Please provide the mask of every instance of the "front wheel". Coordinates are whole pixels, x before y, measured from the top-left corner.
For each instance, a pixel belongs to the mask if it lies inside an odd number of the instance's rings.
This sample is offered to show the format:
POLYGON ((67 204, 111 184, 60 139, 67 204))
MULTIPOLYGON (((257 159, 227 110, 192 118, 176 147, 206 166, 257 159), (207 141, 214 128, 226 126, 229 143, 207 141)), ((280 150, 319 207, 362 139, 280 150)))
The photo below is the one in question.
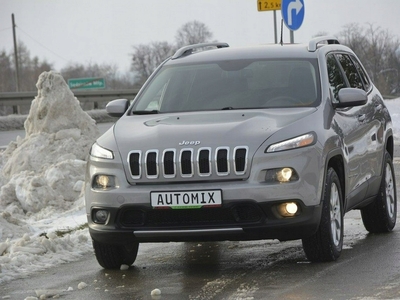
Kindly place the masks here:
POLYGON ((395 178, 393 163, 390 154, 386 151, 385 155, 383 175, 378 195, 372 203, 361 209, 361 214, 364 226, 369 233, 379 233, 390 232, 394 227, 396 223, 397 213, 397 198, 395 178))
POLYGON ((133 264, 136 259, 139 247, 139 243, 135 243, 129 247, 120 245, 104 244, 93 240, 93 246, 95 253, 96 258, 98 262, 103 268, 108 269, 119 269, 123 265, 127 265, 129 266, 133 264))
POLYGON ((316 233, 308 238, 304 238, 302 241, 304 251, 308 259, 313 262, 334 261, 340 256, 343 245, 343 201, 340 181, 334 169, 333 168, 329 168, 326 174, 325 183, 322 201, 322 211, 320 224, 316 233))

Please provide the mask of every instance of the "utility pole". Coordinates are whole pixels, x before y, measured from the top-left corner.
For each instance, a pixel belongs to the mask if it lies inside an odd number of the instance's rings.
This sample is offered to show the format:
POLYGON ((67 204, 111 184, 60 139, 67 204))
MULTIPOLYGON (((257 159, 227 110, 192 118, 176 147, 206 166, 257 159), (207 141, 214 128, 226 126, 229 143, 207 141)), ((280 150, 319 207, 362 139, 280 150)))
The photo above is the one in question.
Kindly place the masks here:
POLYGON ((274 36, 275 44, 279 43, 278 42, 277 31, 277 27, 276 23, 277 21, 276 10, 273 11, 274 27, 274 36))
POLYGON ((14 18, 14 14, 12 14, 12 25, 13 33, 14 51, 15 60, 16 78, 16 92, 19 92, 19 70, 18 55, 16 39, 15 27, 16 27, 14 18))

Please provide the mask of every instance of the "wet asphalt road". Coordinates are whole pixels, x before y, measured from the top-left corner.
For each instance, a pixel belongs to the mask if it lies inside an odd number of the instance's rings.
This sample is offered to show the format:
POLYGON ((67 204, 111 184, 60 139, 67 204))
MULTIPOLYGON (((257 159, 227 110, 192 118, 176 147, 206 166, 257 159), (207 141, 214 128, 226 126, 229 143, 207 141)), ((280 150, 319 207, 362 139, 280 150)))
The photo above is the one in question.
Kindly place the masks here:
POLYGON ((78 262, 67 264, 38 273, 26 279, 15 280, 0 287, 0 295, 8 295, 12 299, 22 299, 35 295, 35 290, 45 290, 50 299, 54 294, 63 299, 163 299, 285 299, 400 299, 400 230, 398 226, 391 234, 375 235, 367 235, 360 222, 358 211, 353 213, 346 220, 346 233, 344 249, 339 261, 330 263, 309 263, 305 258, 299 241, 281 243, 274 241, 240 242, 192 243, 144 244, 134 266, 127 270, 106 271, 100 268, 92 254, 86 255, 78 262), (152 297, 151 293, 157 287, 161 292, 161 297, 152 297), (88 286, 80 290, 77 285, 84 281, 88 286), (72 291, 65 291, 72 286, 72 291))

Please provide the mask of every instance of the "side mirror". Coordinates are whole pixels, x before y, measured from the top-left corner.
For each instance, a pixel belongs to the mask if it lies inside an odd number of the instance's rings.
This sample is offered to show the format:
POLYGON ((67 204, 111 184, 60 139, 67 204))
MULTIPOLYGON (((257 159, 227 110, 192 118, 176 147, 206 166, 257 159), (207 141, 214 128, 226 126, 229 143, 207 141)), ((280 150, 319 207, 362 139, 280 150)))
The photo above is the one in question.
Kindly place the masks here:
POLYGON ((129 100, 125 99, 117 99, 110 102, 106 105, 106 111, 108 114, 109 115, 113 117, 121 117, 127 110, 129 106, 129 100))
POLYGON ((334 103, 334 108, 341 107, 347 107, 360 106, 366 104, 368 99, 367 93, 364 90, 355 88, 342 88, 341 90, 340 88, 338 95, 339 101, 338 103, 334 103))

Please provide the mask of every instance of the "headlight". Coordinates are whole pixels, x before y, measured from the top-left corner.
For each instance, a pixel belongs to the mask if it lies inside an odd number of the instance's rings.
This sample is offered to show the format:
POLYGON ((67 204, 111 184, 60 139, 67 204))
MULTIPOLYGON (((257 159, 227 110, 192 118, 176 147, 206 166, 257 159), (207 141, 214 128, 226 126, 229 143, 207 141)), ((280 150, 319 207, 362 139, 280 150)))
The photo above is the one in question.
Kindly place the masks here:
POLYGON ((114 157, 113 152, 107 149, 101 147, 96 143, 94 143, 91 148, 90 153, 90 155, 98 158, 109 159, 114 159, 114 157))
POLYGON ((311 133, 309 133, 301 136, 297 137, 284 141, 271 145, 267 148, 265 152, 268 153, 277 152, 287 150, 304 147, 307 146, 314 144, 315 140, 315 134, 311 133))

